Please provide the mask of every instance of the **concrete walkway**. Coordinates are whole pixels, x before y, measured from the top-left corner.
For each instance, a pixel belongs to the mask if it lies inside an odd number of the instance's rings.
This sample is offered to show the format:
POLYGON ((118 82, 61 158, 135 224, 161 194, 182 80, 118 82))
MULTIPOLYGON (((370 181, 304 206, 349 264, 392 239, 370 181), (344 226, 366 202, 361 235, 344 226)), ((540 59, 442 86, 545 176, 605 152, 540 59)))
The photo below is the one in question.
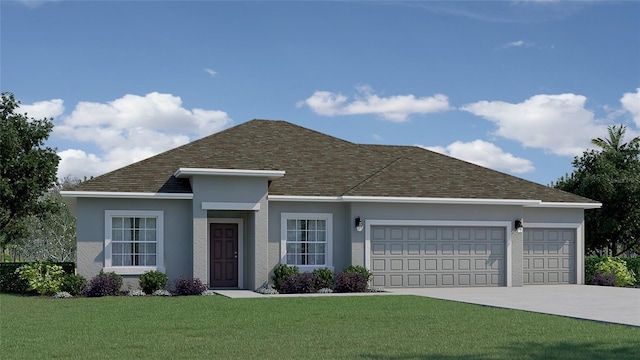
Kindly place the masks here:
POLYGON ((298 297, 340 296, 414 295, 495 307, 514 309, 569 317, 636 326, 640 326, 640 289, 577 285, 539 285, 541 286, 476 288, 410 288, 394 289, 381 293, 331 294, 266 295, 259 294, 248 290, 220 290, 215 293, 231 298, 275 298, 298 297))

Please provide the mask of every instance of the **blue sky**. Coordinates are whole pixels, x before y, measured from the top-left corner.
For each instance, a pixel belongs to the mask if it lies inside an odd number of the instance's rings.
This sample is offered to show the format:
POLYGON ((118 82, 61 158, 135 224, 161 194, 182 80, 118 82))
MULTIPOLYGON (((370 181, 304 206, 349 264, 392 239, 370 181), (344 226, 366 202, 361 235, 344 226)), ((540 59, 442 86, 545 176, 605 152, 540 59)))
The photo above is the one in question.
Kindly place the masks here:
POLYGON ((590 146, 589 139, 606 136, 607 125, 625 124, 630 136, 640 136, 640 2, 495 1, 491 2, 332 2, 4 1, 0 4, 1 35, 0 89, 14 93, 30 117, 54 117, 55 128, 48 144, 57 148, 62 159, 58 176, 94 176, 255 118, 281 119, 357 143, 421 146, 546 185, 572 170, 571 160, 590 146))

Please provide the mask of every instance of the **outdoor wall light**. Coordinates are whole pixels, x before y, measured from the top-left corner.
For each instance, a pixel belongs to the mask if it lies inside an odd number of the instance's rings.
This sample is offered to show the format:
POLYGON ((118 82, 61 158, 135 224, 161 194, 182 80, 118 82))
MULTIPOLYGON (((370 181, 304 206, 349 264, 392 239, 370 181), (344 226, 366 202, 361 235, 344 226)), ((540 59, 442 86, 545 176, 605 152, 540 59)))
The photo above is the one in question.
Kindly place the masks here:
POLYGON ((523 231, 523 219, 516 219, 515 222, 514 226, 516 230, 518 233, 522 233, 523 231))
POLYGON ((362 231, 364 227, 363 222, 359 216, 355 218, 355 225, 356 231, 360 232, 362 231))

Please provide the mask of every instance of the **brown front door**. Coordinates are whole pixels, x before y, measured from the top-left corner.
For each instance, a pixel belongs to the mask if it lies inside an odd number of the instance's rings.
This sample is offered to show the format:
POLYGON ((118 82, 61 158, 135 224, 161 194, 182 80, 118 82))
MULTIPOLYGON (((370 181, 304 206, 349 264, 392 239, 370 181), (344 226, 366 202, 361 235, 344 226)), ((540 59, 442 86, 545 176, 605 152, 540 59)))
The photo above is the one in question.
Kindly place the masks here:
POLYGON ((210 287, 238 287, 238 224, 228 224, 212 223, 210 226, 210 287))

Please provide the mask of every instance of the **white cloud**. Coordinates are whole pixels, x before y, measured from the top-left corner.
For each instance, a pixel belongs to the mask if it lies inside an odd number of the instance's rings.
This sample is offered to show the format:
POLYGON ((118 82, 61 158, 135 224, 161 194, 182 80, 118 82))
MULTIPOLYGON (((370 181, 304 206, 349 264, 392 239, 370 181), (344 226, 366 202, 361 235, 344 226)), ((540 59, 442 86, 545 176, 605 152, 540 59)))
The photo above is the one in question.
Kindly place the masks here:
POLYGON ((637 88, 635 93, 625 93, 620 100, 622 105, 625 110, 632 114, 635 123, 638 128, 640 128, 640 88, 637 88))
POLYGON ((65 108, 63 100, 59 99, 52 99, 54 100, 42 101, 36 102, 32 104, 21 104, 17 112, 22 113, 26 113, 29 118, 39 119, 48 118, 56 118, 64 113, 65 108))
POLYGON ((327 91, 315 91, 313 95, 306 99, 297 103, 297 107, 307 106, 316 113, 325 116, 375 114, 386 120, 397 122, 404 122, 409 120, 409 116, 413 114, 425 114, 446 111, 451 109, 447 96, 439 94, 429 97, 417 97, 413 95, 396 95, 388 97, 381 97, 373 93, 369 87, 358 87, 358 94, 355 100, 348 103, 349 98, 341 94, 327 91))
POLYGON ((378 134, 372 134, 372 138, 377 141, 381 141, 383 140, 383 136, 382 136, 378 134))
POLYGON ((532 47, 533 45, 534 44, 521 40, 516 41, 507 43, 506 43, 501 46, 502 48, 521 47, 532 47))
POLYGON ((577 156, 590 145, 590 140, 607 133, 606 126, 597 124, 593 112, 585 108, 586 97, 569 93, 557 95, 535 95, 521 103, 514 104, 500 101, 482 101, 462 106, 461 110, 469 112, 493 122, 497 125, 496 135, 521 142, 524 146, 543 149, 558 155, 577 156))
POLYGON ((218 73, 217 72, 209 68, 204 68, 205 72, 209 74, 209 75, 213 77, 214 76, 218 73))
POLYGON ((229 126, 232 122, 227 113, 218 110, 192 109, 183 108, 181 97, 154 92, 144 96, 127 95, 108 103, 80 102, 70 114, 62 117, 60 122, 54 127, 53 136, 85 144, 91 147, 97 147, 96 154, 82 150, 86 146, 78 145, 76 149, 66 149, 58 153, 61 158, 58 173, 59 178, 69 175, 78 177, 98 175, 146 158, 187 143, 194 139, 217 132, 229 126))
POLYGON ((485 167, 501 171, 505 171, 513 173, 525 173, 534 171, 536 169, 529 160, 517 157, 510 153, 505 152, 494 144, 479 139, 469 142, 456 141, 445 147, 439 146, 425 147, 427 146, 417 145, 426 149, 454 157, 466 161, 485 167))

